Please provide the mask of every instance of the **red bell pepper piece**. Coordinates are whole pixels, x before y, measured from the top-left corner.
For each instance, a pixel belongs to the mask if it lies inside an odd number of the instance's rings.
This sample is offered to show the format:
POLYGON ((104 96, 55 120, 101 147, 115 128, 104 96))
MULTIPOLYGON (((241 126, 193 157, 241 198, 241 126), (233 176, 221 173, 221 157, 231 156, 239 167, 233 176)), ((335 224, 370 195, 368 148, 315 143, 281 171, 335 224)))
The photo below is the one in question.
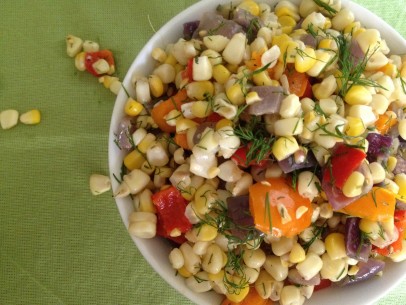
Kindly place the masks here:
POLYGON ((85 64, 86 70, 95 76, 101 76, 101 74, 98 74, 93 67, 93 64, 99 60, 99 59, 103 59, 107 61, 110 67, 114 72, 115 64, 113 53, 109 50, 100 50, 102 51, 92 52, 87 52, 85 55, 85 64))
POLYGON ((171 233, 176 229, 182 233, 186 232, 192 228, 192 225, 186 217, 185 214, 185 210, 188 203, 182 196, 180 192, 176 187, 172 186, 156 193, 152 195, 152 201, 155 206, 157 211, 158 227, 160 234, 165 237, 170 237, 171 233))
POLYGON ((326 279, 321 279, 319 284, 315 286, 314 287, 314 291, 316 291, 330 287, 332 283, 330 280, 326 279))
POLYGON ((192 82, 193 80, 193 62, 194 58, 190 58, 188 61, 187 65, 184 71, 182 71, 181 75, 183 80, 184 79, 188 79, 189 82, 192 82))
POLYGON ((235 153, 231 156, 231 160, 232 160, 239 166, 245 168, 247 168, 254 165, 263 166, 267 161, 268 156, 265 156, 265 158, 259 161, 255 160, 248 162, 247 155, 249 151, 249 145, 247 146, 243 146, 237 149, 235 153))
POLYGON ((337 188, 342 189, 346 181, 349 177, 361 164, 364 160, 366 156, 365 152, 359 149, 348 146, 344 144, 338 144, 334 150, 329 163, 324 169, 323 178, 327 183, 332 182, 337 188))

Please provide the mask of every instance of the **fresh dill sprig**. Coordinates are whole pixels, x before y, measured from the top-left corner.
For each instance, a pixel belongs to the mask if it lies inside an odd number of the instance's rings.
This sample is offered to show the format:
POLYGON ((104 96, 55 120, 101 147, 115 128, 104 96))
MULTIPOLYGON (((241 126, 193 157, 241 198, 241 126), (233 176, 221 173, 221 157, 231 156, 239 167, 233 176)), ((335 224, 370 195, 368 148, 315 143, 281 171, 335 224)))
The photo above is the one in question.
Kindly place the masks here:
POLYGON ((330 16, 330 17, 336 15, 338 11, 336 9, 329 5, 325 2, 321 0, 313 0, 314 3, 318 6, 324 9, 330 16))
POLYGON ((336 138, 341 140, 348 146, 356 148, 364 149, 365 147, 365 139, 369 131, 370 130, 367 130, 362 134, 358 136, 350 136, 348 135, 344 132, 339 129, 345 125, 343 124, 336 125, 333 132, 327 129, 328 124, 330 123, 321 124, 317 123, 317 129, 315 130, 320 130, 324 133, 320 133, 320 136, 328 136, 336 138))
POLYGON ((236 135, 242 140, 243 144, 247 146, 248 150, 246 156, 246 161, 248 166, 253 160, 258 163, 268 157, 271 152, 273 143, 275 138, 266 131, 265 125, 260 118, 256 117, 252 117, 250 121, 244 125, 239 125, 235 127, 234 134, 236 135))
POLYGON ((319 226, 315 225, 313 227, 313 236, 309 241, 305 242, 302 246, 305 251, 307 251, 309 248, 314 242, 317 239, 324 233, 327 227, 326 224, 327 224, 327 220, 325 220, 323 224, 319 226))

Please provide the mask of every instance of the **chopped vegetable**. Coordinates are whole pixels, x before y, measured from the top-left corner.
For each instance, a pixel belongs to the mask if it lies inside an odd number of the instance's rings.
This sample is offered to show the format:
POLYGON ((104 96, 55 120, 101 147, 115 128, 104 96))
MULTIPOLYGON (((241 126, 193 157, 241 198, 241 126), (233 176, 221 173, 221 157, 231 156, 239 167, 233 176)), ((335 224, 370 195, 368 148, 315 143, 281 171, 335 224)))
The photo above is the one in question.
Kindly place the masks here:
POLYGON ((176 109, 176 110, 180 111, 182 103, 186 101, 187 97, 186 90, 179 90, 175 95, 170 97, 166 100, 161 102, 154 107, 151 112, 151 115, 154 121, 162 131, 167 132, 175 132, 177 127, 168 125, 166 121, 165 116, 171 111, 176 109))
POLYGON ((257 229, 267 234, 271 233, 280 236, 292 237, 298 234, 308 227, 311 223, 312 207, 309 200, 300 196, 284 178, 271 178, 255 184, 249 188, 250 204, 250 211, 254 218, 255 226, 257 229), (300 217, 296 218, 296 211, 303 206, 306 210, 300 217))
POLYGON ((364 218, 374 221, 383 221, 387 220, 392 219, 394 214, 396 202, 396 198, 394 194, 390 191, 381 187, 373 187, 373 189, 367 194, 361 197, 343 208, 341 211, 351 216, 357 217, 364 218))
POLYGON ((188 219, 185 216, 185 210, 187 205, 187 201, 183 198, 179 190, 173 186, 166 189, 160 191, 152 195, 152 200, 157 210, 158 223, 161 225, 163 236, 167 237, 169 236, 173 237, 177 237, 190 230, 192 226, 188 219))

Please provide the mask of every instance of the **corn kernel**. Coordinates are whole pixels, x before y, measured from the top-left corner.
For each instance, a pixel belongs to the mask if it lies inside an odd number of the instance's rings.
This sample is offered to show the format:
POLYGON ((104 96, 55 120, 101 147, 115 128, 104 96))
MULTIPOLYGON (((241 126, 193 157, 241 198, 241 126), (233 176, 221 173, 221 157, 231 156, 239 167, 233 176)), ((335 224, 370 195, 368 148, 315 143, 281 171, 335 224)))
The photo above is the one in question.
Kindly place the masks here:
POLYGON ((395 176, 394 181, 399 187, 399 189, 398 194, 402 196, 406 196, 406 174, 404 173, 400 173, 395 176))
POLYGON ((9 110, 5 110, 0 113, 0 124, 3 130, 4 129, 9 129, 17 125, 19 116, 19 112, 13 109, 7 109, 9 110))
POLYGON ((296 139, 292 136, 287 136, 285 137, 279 137, 274 143, 272 147, 272 152, 276 159, 279 161, 284 159, 291 155, 299 149, 299 146, 296 139))
MULTIPOLYGON (((250 287, 247 285, 239 289, 232 289, 233 291, 233 293, 227 293, 226 295, 227 299, 233 302, 238 303, 239 303, 248 295, 250 287)), ((242 281, 245 281, 237 276, 231 276, 230 275, 231 279, 227 279, 231 282, 234 283, 239 286, 240 286, 242 281)))
POLYGON ((150 91, 153 96, 156 97, 161 97, 164 92, 164 85, 161 79, 156 75, 150 75, 148 78, 148 82, 150 87, 150 91))
POLYGON ((298 72, 302 73, 306 72, 313 67, 316 62, 316 54, 314 49, 310 47, 306 47, 305 49, 297 52, 295 58, 295 68, 298 72))
POLYGON ((301 262, 305 260, 306 256, 305 250, 303 248, 299 243, 295 243, 293 246, 291 251, 289 255, 289 261, 292 263, 296 264, 301 262))
POLYGON ((92 174, 90 177, 89 182, 91 193, 94 195, 99 195, 108 191, 111 189, 111 182, 109 177, 104 175, 96 174, 92 174))
POLYGON ((241 84, 236 83, 227 88, 226 90, 226 94, 231 103, 235 105, 242 105, 245 101, 244 93, 243 93, 241 84))
POLYGON ((344 98, 345 102, 346 102, 351 105, 368 105, 372 100, 372 95, 370 91, 365 87, 360 85, 353 85, 347 92, 344 98))
POLYGON ((126 155, 123 161, 127 169, 131 170, 136 169, 140 169, 145 160, 144 156, 136 149, 126 155))
POLYGON ((354 171, 348 178, 345 183, 342 190, 344 195, 348 197, 354 197, 359 196, 362 192, 362 188, 365 181, 365 176, 361 173, 357 171, 354 171))
POLYGON ((231 120, 227 119, 221 119, 221 120, 217 122, 215 127, 217 131, 218 130, 221 129, 221 128, 229 126, 231 127, 233 126, 233 122, 231 120))
POLYGON ((161 63, 165 62, 167 55, 163 49, 157 47, 153 49, 151 54, 152 58, 156 60, 161 63))
POLYGON ((148 133, 141 141, 138 145, 137 147, 140 152, 142 153, 146 153, 149 147, 154 143, 156 139, 155 135, 148 133))
POLYGON ((41 114, 39 110, 35 109, 28 111, 20 115, 20 122, 22 122, 24 124, 31 125, 40 123, 41 119, 41 114))
POLYGON ((341 233, 331 233, 326 237, 325 242, 325 244, 326 250, 330 258, 333 260, 339 259, 347 257, 346 252, 344 235, 341 233))
POLYGON ((192 104, 191 111, 194 116, 198 118, 205 118, 209 116, 212 112, 209 102, 205 101, 195 101, 197 102, 192 102, 192 104))
POLYGON ((244 0, 244 1, 240 3, 237 7, 237 8, 244 9, 244 10, 249 12, 250 13, 254 16, 259 16, 260 12, 260 8, 258 4, 255 1, 251 0, 244 0))
POLYGON ((348 124, 346 130, 346 134, 349 136, 358 136, 362 134, 365 130, 366 129, 361 119, 357 117, 355 117, 347 116, 346 118, 348 122, 348 124))
POLYGON ((397 160, 396 157, 392 156, 389 156, 387 160, 386 168, 388 172, 393 172, 393 171, 395 168, 397 164, 397 160))
POLYGON ((260 86, 269 86, 273 85, 272 80, 269 75, 268 71, 262 71, 258 73, 255 73, 252 77, 254 84, 260 86))
POLYGON ((209 81, 197 81, 195 82, 189 83, 186 88, 187 94, 188 97, 192 99, 199 100, 204 100, 208 96, 206 95, 213 96, 214 92, 214 85, 209 81))
POLYGON ((198 241, 211 241, 215 239, 217 235, 217 228, 213 226, 206 224, 204 224, 202 225, 196 229, 197 231, 196 235, 198 241))
POLYGON ((229 78, 231 74, 230 72, 224 65, 220 64, 219 65, 215 65, 212 72, 213 74, 213 78, 220 84, 225 84, 229 78))
POLYGON ((181 267, 183 268, 177 269, 178 275, 179 273, 182 277, 187 278, 188 278, 192 276, 192 273, 188 271, 185 267, 186 266, 181 267))
POLYGON ((144 108, 142 104, 134 100, 133 98, 129 97, 126 102, 124 108, 126 114, 130 116, 135 116, 139 115, 144 108))

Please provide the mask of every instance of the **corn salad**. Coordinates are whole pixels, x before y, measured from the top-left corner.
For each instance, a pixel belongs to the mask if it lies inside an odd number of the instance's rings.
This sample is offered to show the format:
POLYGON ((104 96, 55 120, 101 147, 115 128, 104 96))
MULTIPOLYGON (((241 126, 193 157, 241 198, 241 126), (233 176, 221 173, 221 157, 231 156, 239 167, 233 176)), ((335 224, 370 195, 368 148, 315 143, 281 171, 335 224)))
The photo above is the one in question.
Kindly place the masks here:
MULTIPOLYGON (((117 130, 116 144, 126 152, 120 184, 114 194, 116 198, 131 196, 135 208, 130 217, 129 234, 141 238, 165 237, 175 245, 168 258, 178 276, 185 278, 186 285, 195 292, 215 291, 225 297, 223 304, 237 304, 254 296, 281 304, 303 304, 322 286, 350 284, 381 274, 385 261, 399 262, 406 259, 406 173, 406 117, 404 111, 406 103, 406 57, 392 54, 378 30, 365 28, 339 0, 302 0, 299 5, 283 0, 272 6, 264 2, 245 0, 218 6, 216 12, 205 13, 199 22, 185 24, 184 37, 163 48, 156 47, 151 54, 156 63, 150 75, 132 77, 135 95, 129 96, 123 110, 124 118, 117 130)), ((70 37, 69 53, 76 57, 85 44, 70 37)))

